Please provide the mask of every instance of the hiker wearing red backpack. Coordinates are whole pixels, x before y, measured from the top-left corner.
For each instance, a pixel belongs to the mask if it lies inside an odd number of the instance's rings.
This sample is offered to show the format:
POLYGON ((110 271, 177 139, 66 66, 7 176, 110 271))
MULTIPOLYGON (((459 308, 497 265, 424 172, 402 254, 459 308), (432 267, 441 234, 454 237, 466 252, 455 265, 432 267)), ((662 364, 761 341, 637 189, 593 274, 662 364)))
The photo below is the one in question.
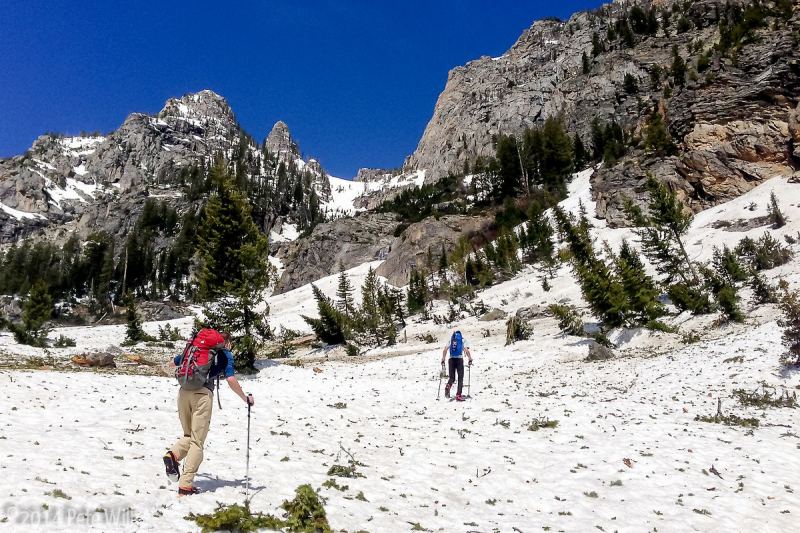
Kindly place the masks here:
POLYGON ((468 365, 472 366, 472 358, 468 342, 462 335, 460 331, 455 331, 451 337, 450 343, 443 350, 441 363, 443 371, 446 357, 449 351, 450 357, 448 362, 449 378, 445 388, 445 397, 450 399, 450 390, 456 378, 456 373, 458 378, 458 384, 456 397, 456 401, 464 401, 462 394, 464 375, 464 365, 463 354, 466 353, 468 360, 468 365))
POLYGON ((193 480, 203 459, 204 444, 210 425, 213 403, 214 379, 219 383, 219 377, 223 376, 232 390, 249 405, 254 405, 253 397, 244 393, 234 374, 234 359, 231 351, 231 339, 229 333, 220 333, 212 329, 201 329, 186 346, 183 353, 174 357, 175 375, 180 385, 178 397, 178 412, 183 434, 163 457, 167 476, 173 481, 179 481, 178 496, 197 494, 198 490, 193 487, 193 480), (185 459, 182 475, 179 471, 179 461, 185 459))

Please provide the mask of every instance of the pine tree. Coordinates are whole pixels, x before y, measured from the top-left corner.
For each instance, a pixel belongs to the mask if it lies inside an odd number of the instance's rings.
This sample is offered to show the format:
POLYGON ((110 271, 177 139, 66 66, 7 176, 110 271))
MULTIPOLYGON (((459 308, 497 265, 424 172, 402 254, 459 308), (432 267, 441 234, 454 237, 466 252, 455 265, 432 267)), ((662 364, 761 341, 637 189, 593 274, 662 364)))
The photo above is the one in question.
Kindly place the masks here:
POLYGON ((370 267, 361 289, 362 297, 361 316, 366 330, 376 336, 377 336, 381 319, 379 303, 380 291, 380 284, 374 270, 370 267))
POLYGON ((318 306, 319 318, 302 317, 310 326, 319 340, 331 345, 343 344, 348 340, 350 332, 347 326, 348 322, 347 317, 341 312, 336 307, 330 299, 324 295, 316 285, 312 284, 312 290, 318 306))
POLYGON ((736 322, 744 322, 744 315, 739 306, 739 297, 735 285, 730 282, 726 277, 725 273, 719 272, 705 266, 701 266, 701 271, 703 275, 707 289, 714 295, 717 303, 727 319, 736 322))
POLYGON ((583 296, 596 316, 608 327, 624 326, 630 318, 630 305, 625 290, 618 277, 596 254, 588 230, 589 224, 584 214, 577 222, 572 215, 567 215, 561 208, 555 207, 554 213, 559 229, 570 249, 572 255, 571 259, 573 270, 581 288, 583 296))
POLYGON ((501 135, 497 139, 496 153, 496 157, 499 167, 492 195, 493 199, 497 202, 502 202, 503 199, 516 196, 522 188, 521 180, 522 176, 519 153, 516 140, 513 136, 501 135))
POLYGON ((221 162, 217 162, 211 173, 215 190, 208 198, 198 233, 198 268, 197 277, 198 293, 202 301, 207 302, 205 313, 208 325, 222 331, 230 331, 233 335, 234 347, 237 352, 237 367, 244 372, 255 372, 255 359, 265 340, 271 337, 271 332, 266 320, 269 311, 265 299, 265 290, 272 276, 272 268, 267 260, 269 244, 265 235, 261 233, 252 218, 250 205, 247 199, 236 187, 232 177, 221 162))
POLYGON ((22 326, 12 324, 11 328, 17 341, 21 343, 39 347, 46 346, 47 329, 44 324, 51 318, 53 310, 53 301, 43 280, 39 280, 33 284, 23 305, 22 326))
POLYGON ((429 299, 428 289, 424 274, 419 272, 415 267, 412 267, 407 292, 407 306, 409 314, 415 314, 423 310, 429 299))
POLYGON ((684 207, 673 191, 650 176, 645 184, 649 194, 648 214, 645 214, 641 208, 630 201, 626 201, 624 209, 627 217, 637 227, 636 232, 641 241, 644 253, 654 264, 659 273, 666 275, 667 284, 679 276, 684 282, 692 281, 696 285, 700 285, 700 279, 683 245, 683 237, 690 227, 693 217, 684 207))
POLYGON ((583 170, 585 167, 589 159, 589 157, 584 144, 580 136, 576 133, 574 137, 573 143, 574 151, 574 166, 576 170, 583 170))
POLYGON ((656 109, 649 119, 645 131, 645 148, 659 155, 672 155, 676 152, 676 148, 670 137, 669 132, 660 113, 656 109))
POLYGON ((783 227, 786 223, 786 219, 783 213, 780 208, 776 195, 773 190, 770 195, 769 214, 773 229, 777 229, 783 227))
POLYGON ((675 85, 682 88, 685 84, 686 80, 687 67, 685 62, 680 55, 679 50, 677 45, 673 45, 672 52, 672 63, 670 71, 675 85))
POLYGON ((795 359, 795 365, 800 365, 800 291, 790 291, 786 282, 782 279, 780 285, 782 294, 779 306, 783 314, 782 319, 778 322, 780 326, 784 328, 783 337, 784 344, 788 346, 788 356, 795 359))
POLYGON ((554 253, 553 230, 549 220, 545 215, 541 207, 538 203, 534 203, 531 208, 529 215, 529 220, 526 225, 527 232, 526 246, 524 246, 525 258, 527 262, 534 263, 538 261, 551 262, 554 253))
POLYGON ((126 343, 133 344, 145 340, 146 335, 142 327, 141 321, 138 315, 135 300, 131 291, 128 291, 125 296, 127 328, 126 329, 126 343))
POLYGON ((748 274, 740 262, 736 254, 725 245, 722 250, 715 247, 713 253, 713 257, 712 261, 716 271, 725 277, 730 284, 744 281, 748 278, 748 274))
POLYGON ((638 82, 637 78, 629 73, 625 73, 623 81, 623 87, 624 91, 628 94, 633 94, 637 93, 639 89, 638 82))
POLYGON ((438 267, 438 271, 440 275, 445 276, 446 272, 448 268, 448 260, 446 251, 443 244, 440 253, 438 267))
POLYGON ((338 299, 337 304, 337 308, 349 318, 352 318, 354 314, 353 289, 352 285, 345 271, 342 263, 340 261, 339 266, 339 277, 337 291, 336 295, 338 299))
POLYGON ((644 264, 636 251, 627 241, 623 241, 616 262, 616 271, 621 283, 628 298, 632 312, 635 316, 635 322, 639 324, 645 324, 652 321, 665 314, 665 309, 658 300, 660 293, 654 281, 646 272, 644 264))
POLYGON ((605 52, 605 48, 602 42, 598 33, 594 32, 592 36, 592 57, 596 57, 602 53, 605 52))
POLYGON ((779 302, 777 291, 769 283, 765 277, 757 271, 754 270, 751 274, 751 279, 750 286, 753 293, 752 302, 757 305, 762 305, 772 303, 777 303, 779 302))
POLYGON ((547 191, 562 196, 566 194, 566 179, 575 169, 572 142, 559 118, 549 117, 545 122, 542 131, 543 140, 541 162, 541 182, 547 191))

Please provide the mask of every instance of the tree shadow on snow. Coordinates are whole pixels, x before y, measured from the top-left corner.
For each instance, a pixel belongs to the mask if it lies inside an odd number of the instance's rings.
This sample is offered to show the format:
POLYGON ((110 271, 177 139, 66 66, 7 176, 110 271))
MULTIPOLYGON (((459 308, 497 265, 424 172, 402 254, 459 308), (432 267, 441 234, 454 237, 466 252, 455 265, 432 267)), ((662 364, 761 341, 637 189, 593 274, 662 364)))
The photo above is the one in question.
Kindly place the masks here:
MULTIPOLYGON (((209 476, 204 474, 197 474, 193 485, 203 492, 214 492, 219 489, 229 487, 245 489, 245 479, 233 480, 227 480, 209 476)), ((250 491, 252 495, 266 488, 265 486, 258 486, 253 484, 253 480, 251 479, 250 491)))
POLYGON ((800 365, 796 364, 785 364, 780 366, 781 367, 778 373, 779 377, 783 379, 789 378, 796 374, 800 373, 800 365))

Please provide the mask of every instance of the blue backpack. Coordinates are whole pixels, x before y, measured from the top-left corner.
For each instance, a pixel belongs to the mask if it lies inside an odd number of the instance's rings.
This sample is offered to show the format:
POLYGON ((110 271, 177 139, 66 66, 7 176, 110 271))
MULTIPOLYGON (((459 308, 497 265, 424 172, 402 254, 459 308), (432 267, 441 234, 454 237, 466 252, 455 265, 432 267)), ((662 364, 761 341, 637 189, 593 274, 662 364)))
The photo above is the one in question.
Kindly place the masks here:
POLYGON ((451 338, 449 352, 451 357, 455 358, 459 358, 462 356, 463 348, 463 339, 462 335, 460 331, 455 331, 451 338))

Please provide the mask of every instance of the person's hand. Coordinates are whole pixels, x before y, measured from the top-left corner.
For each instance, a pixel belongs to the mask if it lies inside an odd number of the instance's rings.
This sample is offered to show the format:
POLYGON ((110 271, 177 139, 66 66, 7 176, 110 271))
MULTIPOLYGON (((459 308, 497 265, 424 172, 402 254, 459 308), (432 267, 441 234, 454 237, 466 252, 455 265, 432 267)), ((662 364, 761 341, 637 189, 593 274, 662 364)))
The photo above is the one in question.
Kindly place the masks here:
POLYGON ((251 406, 254 406, 254 398, 252 394, 248 394, 246 398, 246 402, 251 406))
POLYGON ((468 366, 472 366, 473 362, 472 358, 469 358, 468 362, 468 366))

